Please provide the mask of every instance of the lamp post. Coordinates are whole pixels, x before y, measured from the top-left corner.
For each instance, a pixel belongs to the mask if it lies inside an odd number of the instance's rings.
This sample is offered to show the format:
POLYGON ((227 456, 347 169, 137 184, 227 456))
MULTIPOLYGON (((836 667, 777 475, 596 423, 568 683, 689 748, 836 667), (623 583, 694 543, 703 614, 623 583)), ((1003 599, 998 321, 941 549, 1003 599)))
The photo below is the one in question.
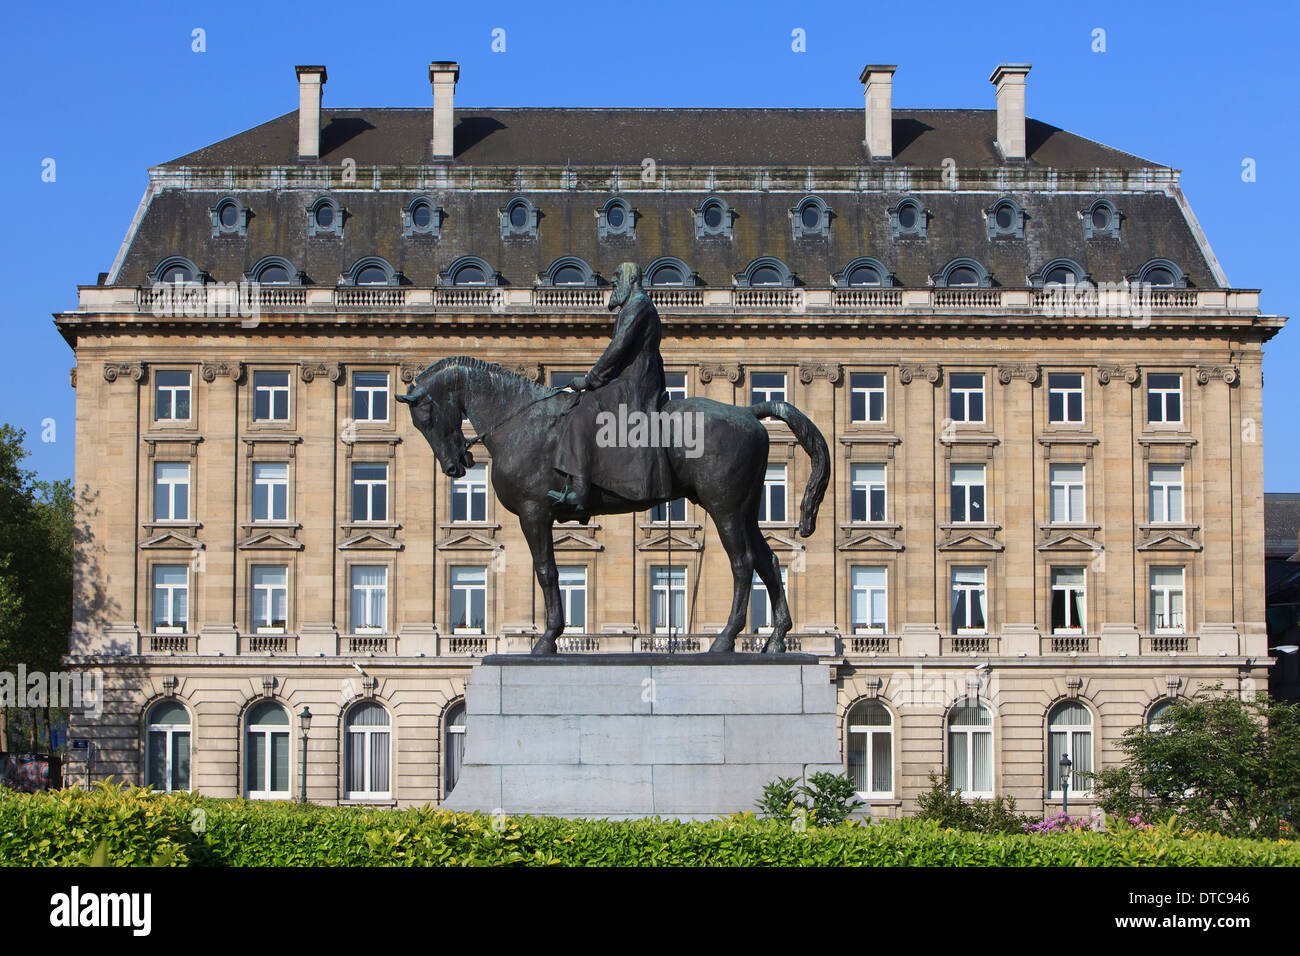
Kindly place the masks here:
POLYGON ((1060 775, 1063 797, 1063 815, 1068 816, 1068 799, 1072 762, 1067 752, 1063 753, 1059 761, 1060 775))
POLYGON ((304 705, 299 715, 301 731, 301 771, 300 802, 304 804, 307 802, 307 750, 308 734, 312 718, 312 715, 308 707, 304 705))

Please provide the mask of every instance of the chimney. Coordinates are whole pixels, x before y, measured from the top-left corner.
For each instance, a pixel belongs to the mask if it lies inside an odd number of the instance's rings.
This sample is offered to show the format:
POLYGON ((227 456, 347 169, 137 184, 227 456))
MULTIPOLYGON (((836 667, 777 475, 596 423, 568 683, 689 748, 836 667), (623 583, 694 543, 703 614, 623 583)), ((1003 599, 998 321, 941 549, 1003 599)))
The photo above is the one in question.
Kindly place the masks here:
POLYGON ((1000 64, 991 74, 990 81, 995 85, 997 106, 997 126, 996 143, 1005 161, 1023 161, 1027 158, 1026 137, 1025 77, 1031 68, 1030 64, 1008 64, 1000 64))
POLYGON ((326 69, 323 65, 297 65, 296 70, 299 86, 299 135, 298 154, 300 160, 315 161, 320 157, 321 108, 323 88, 327 78, 326 69))
POLYGON ((454 94, 459 75, 459 65, 455 62, 431 62, 429 66, 429 77, 432 87, 434 103, 431 148, 432 159, 450 161, 453 157, 454 105, 454 94))
POLYGON ((872 160, 893 161, 892 128, 892 78, 897 65, 867 65, 862 72, 859 79, 864 85, 865 107, 865 132, 864 147, 872 160))

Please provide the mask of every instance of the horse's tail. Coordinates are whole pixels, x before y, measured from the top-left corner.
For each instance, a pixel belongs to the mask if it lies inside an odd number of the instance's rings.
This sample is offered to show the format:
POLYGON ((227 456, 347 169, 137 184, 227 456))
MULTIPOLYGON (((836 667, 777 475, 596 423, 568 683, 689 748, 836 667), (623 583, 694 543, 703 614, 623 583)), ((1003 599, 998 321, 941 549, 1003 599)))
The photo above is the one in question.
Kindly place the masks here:
POLYGON ((776 401, 753 404, 749 410, 759 419, 772 417, 781 420, 789 426, 803 449, 811 458, 812 470, 802 499, 799 532, 802 537, 810 537, 815 530, 817 514, 829 481, 829 451, 823 435, 814 423, 794 406, 786 402, 776 401))

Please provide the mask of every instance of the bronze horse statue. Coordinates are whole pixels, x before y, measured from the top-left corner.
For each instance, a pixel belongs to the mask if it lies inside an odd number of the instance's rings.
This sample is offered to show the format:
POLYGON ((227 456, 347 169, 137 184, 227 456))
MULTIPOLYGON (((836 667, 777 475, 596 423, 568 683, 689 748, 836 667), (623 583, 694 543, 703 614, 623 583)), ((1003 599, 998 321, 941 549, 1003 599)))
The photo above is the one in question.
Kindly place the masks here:
MULTIPOLYGON (((670 400, 662 411, 667 417, 692 415, 702 425, 697 449, 666 443, 673 478, 671 494, 661 499, 629 501, 595 487, 581 513, 549 496, 557 477, 553 467, 560 420, 573 400, 573 393, 543 387, 502 367, 472 357, 458 356, 440 360, 421 371, 406 394, 395 397, 409 406, 415 427, 425 436, 444 474, 456 479, 475 463, 460 423, 466 417, 492 457, 491 482, 500 503, 519 518, 545 602, 547 627, 531 651, 535 655, 553 655, 565 623, 551 530, 555 521, 581 520, 588 516, 641 511, 682 496, 703 507, 713 520, 730 561, 733 577, 733 602, 728 622, 712 643, 710 653, 731 653, 745 622, 753 571, 757 571, 769 594, 775 621, 762 651, 768 654, 783 654, 791 620, 776 558, 760 532, 758 517, 770 443, 761 419, 775 417, 788 425, 813 464, 801 504, 799 534, 806 538, 814 532, 817 513, 828 483, 829 455, 825 439, 814 423, 788 402, 765 402, 749 406, 728 405, 702 397, 670 400)), ((595 454, 617 454, 617 447, 601 447, 595 454)))

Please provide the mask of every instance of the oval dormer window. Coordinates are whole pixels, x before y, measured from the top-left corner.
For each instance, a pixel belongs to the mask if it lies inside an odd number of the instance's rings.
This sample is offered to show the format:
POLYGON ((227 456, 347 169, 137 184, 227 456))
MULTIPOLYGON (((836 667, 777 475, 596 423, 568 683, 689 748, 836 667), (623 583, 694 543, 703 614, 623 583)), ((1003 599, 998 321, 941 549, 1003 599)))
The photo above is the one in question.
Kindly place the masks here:
POLYGON ((335 213, 333 207, 328 203, 321 203, 316 209, 314 214, 316 224, 319 228, 328 229, 332 227, 334 223, 335 213))
POLYGON ((413 206, 411 212, 411 220, 413 225, 420 229, 425 229, 432 223, 433 211, 429 203, 420 201, 413 206))

